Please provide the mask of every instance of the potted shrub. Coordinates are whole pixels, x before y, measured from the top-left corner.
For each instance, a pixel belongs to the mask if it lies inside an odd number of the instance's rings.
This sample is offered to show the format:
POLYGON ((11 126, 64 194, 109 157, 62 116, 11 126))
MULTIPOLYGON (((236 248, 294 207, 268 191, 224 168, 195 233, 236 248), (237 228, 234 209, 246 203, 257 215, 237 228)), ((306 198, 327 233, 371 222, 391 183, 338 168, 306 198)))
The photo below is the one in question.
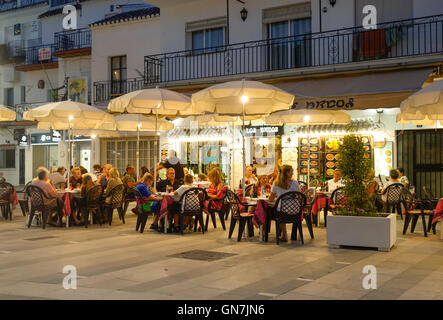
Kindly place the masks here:
POLYGON ((372 168, 371 161, 364 157, 366 152, 361 137, 352 134, 344 137, 343 143, 339 148, 340 159, 337 165, 342 174, 342 179, 345 185, 343 189, 345 198, 337 207, 334 215, 327 217, 327 242, 331 248, 336 248, 342 246, 350 246, 373 247, 378 248, 379 251, 389 251, 396 241, 396 218, 395 214, 383 213, 381 214, 376 212, 375 197, 368 196, 366 189, 368 174, 372 168))

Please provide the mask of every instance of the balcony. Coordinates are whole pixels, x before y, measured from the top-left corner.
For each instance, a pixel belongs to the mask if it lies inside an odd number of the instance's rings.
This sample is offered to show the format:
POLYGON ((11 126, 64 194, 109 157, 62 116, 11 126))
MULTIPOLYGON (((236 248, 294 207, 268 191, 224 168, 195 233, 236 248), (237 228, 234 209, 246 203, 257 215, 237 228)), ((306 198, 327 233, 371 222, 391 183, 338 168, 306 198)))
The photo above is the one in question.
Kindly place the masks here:
POLYGON ((140 78, 134 78, 125 80, 117 81, 104 81, 94 82, 93 88, 94 96, 94 105, 97 104, 104 103, 112 99, 127 93, 134 91, 143 89, 144 85, 144 80, 141 76, 140 78))
POLYGON ((8 64, 24 62, 23 61, 25 58, 25 51, 24 49, 25 45, 25 41, 23 40, 17 40, 13 41, 8 42, 8 44, 4 45, 0 45, 0 65, 8 64))
POLYGON ((378 30, 365 30, 361 27, 287 37, 232 44, 218 47, 182 51, 155 55, 145 56, 144 80, 146 85, 220 77, 227 77, 238 78, 246 74, 265 73, 295 69, 346 64, 352 63, 365 64, 371 61, 396 58, 424 56, 443 53, 443 15, 398 21, 378 25, 378 30))
POLYGON ((55 48, 55 44, 50 44, 48 45, 41 45, 30 47, 24 49, 25 57, 24 62, 16 66, 15 69, 18 71, 31 71, 45 69, 51 69, 58 68, 58 58, 53 55, 55 48))
POLYGON ((92 37, 91 30, 85 28, 83 29, 73 30, 58 32, 54 34, 55 50, 54 55, 58 57, 65 58, 75 57, 80 56, 91 55, 91 49, 92 37))
POLYGON ((51 7, 55 7, 64 5, 69 4, 75 3, 78 1, 74 0, 51 0, 51 7))
POLYGON ((0 12, 2 12, 19 9, 45 3, 49 3, 49 0, 14 0, 10 1, 4 0, 0 0, 0 12))

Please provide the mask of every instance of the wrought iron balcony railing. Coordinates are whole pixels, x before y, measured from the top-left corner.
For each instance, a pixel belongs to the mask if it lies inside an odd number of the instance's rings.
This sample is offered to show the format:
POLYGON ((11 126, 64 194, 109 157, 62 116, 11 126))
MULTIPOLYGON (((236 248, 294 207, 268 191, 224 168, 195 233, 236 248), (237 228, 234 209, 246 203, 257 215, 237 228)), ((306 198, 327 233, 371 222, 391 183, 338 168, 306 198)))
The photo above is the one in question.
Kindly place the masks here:
POLYGON ((15 0, 9 1, 1 0, 0 3, 0 12, 8 11, 18 9, 24 8, 43 3, 49 3, 49 0, 15 0))
POLYGON ((54 33, 55 51, 64 51, 78 49, 87 48, 91 47, 92 37, 91 30, 85 28, 83 29, 71 30, 54 33))
POLYGON ((316 33, 233 44, 210 48, 184 51, 145 56, 144 78, 147 85, 170 82, 266 72, 308 67, 324 66, 384 59, 427 55, 432 54, 443 53, 443 15, 434 16, 379 24, 376 30, 366 30, 361 27, 344 29, 320 33, 316 33))
POLYGON ((26 59, 25 57, 24 65, 31 65, 35 64, 44 63, 54 62, 58 61, 58 58, 51 53, 53 53, 55 49, 55 45, 53 44, 50 44, 46 45, 41 45, 30 47, 24 49, 26 59))
POLYGON ((118 81, 104 81, 94 82, 93 88, 94 94, 94 104, 102 103, 110 100, 114 98, 130 92, 143 89, 144 85, 144 79, 140 77, 141 78, 134 78, 118 81))
POLYGON ((16 40, 8 42, 7 46, 8 52, 8 57, 11 58, 21 58, 25 57, 25 41, 23 40, 16 40))
POLYGON ((51 0, 51 7, 54 7, 63 5, 68 4, 72 4, 78 2, 75 0, 51 0))

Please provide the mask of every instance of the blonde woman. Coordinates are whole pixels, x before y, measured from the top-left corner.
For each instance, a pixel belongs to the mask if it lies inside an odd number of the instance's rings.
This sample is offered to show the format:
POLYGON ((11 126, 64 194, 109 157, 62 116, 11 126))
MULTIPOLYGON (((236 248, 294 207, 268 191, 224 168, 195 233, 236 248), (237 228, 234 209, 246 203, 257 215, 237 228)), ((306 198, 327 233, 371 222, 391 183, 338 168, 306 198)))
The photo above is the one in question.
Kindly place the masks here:
POLYGON ((111 198, 112 197, 108 196, 109 192, 115 187, 118 185, 123 184, 120 178, 120 176, 119 172, 117 168, 113 168, 109 170, 109 178, 106 189, 105 188, 104 194, 106 197, 105 203, 110 204, 111 198))
MULTIPOLYGON (((271 189, 271 194, 269 198, 271 202, 275 200, 280 196, 285 193, 293 191, 297 191, 300 192, 300 188, 298 182, 292 179, 294 171, 291 165, 283 165, 271 189)), ((282 231, 282 238, 279 240, 283 242, 288 242, 288 237, 286 228, 286 224, 280 224, 280 228, 282 231)))

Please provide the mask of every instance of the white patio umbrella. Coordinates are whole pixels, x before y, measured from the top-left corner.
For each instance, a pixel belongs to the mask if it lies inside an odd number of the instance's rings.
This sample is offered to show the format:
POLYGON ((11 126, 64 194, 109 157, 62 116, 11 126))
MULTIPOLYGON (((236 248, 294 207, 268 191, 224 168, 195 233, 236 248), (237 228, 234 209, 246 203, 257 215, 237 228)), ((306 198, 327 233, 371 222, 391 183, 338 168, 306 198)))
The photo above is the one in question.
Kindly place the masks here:
MULTIPOLYGON (((202 90, 192 95, 192 99, 193 111, 204 113, 202 112, 216 113, 220 115, 242 116, 242 126, 244 132, 244 125, 245 117, 251 115, 266 115, 272 112, 290 109, 294 101, 294 96, 276 87, 256 81, 249 81, 243 80, 241 81, 233 81, 215 85, 202 90)), ((245 138, 243 133, 242 145, 243 153, 243 195, 245 187, 245 138)))
POLYGON ((411 117, 415 116, 415 119, 408 119, 411 120, 443 120, 443 81, 441 80, 433 83, 418 91, 410 96, 402 102, 400 106, 401 112, 403 114, 402 118, 406 118, 411 117))
POLYGON ((72 162, 72 145, 71 141, 72 129, 98 129, 106 123, 112 123, 113 119, 113 116, 103 111, 92 106, 69 100, 46 104, 30 110, 24 113, 23 117, 25 120, 38 121, 38 128, 44 129, 63 130, 68 130, 68 185, 69 186, 70 167, 72 162))
POLYGON ((16 120, 16 112, 13 111, 5 106, 1 105, 0 106, 0 121, 12 121, 16 120))
MULTIPOLYGON (((404 112, 396 114, 396 119, 397 123, 404 124, 409 124, 411 123, 415 125, 421 125, 432 126, 436 125, 438 120, 434 120, 430 119, 427 115, 423 115, 420 111, 416 111, 416 113, 408 113, 404 112)), ((438 122, 442 125, 443 125, 443 119, 438 122)))
POLYGON ((331 124, 346 124, 350 123, 351 119, 349 115, 342 111, 326 110, 298 109, 291 110, 274 113, 265 118, 265 123, 275 125, 279 124, 296 125, 308 125, 308 185, 309 187, 310 179, 310 125, 331 124))
MULTIPOLYGON (((108 106, 108 111, 122 113, 126 112, 132 114, 138 114, 155 115, 155 132, 157 137, 158 127, 158 115, 174 116, 177 115, 190 115, 194 114, 190 107, 190 98, 183 94, 173 91, 157 87, 152 89, 145 89, 132 92, 111 100, 108 106)), ((154 158, 155 167, 157 167, 157 153, 154 158)), ((156 188, 156 179, 154 179, 154 188, 156 188)), ((157 148, 157 138, 155 141, 155 145, 157 148)))

